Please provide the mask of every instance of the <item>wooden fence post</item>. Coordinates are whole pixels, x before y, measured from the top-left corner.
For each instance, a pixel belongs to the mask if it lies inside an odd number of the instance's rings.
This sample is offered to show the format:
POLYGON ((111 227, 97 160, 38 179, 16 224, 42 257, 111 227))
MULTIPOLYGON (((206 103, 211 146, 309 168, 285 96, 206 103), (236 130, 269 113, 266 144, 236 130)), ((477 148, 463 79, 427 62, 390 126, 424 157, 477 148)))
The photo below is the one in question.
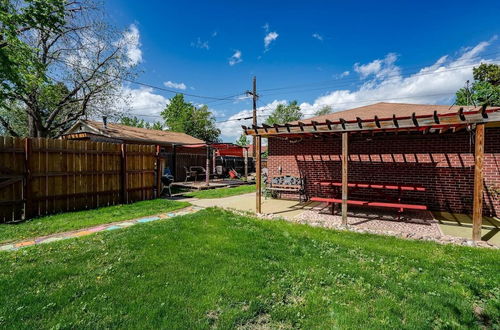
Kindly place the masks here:
POLYGON ((121 203, 125 205, 128 201, 127 194, 127 188, 128 183, 127 176, 127 145, 125 144, 121 144, 121 203))
POLYGON ((32 198, 30 190, 31 178, 31 170, 30 166, 31 156, 31 138, 25 138, 24 143, 25 164, 24 183, 24 220, 31 218, 32 213, 32 209, 31 200, 32 198))
POLYGON ((156 198, 159 198, 161 193, 161 175, 162 177, 161 168, 161 163, 160 152, 161 150, 160 145, 157 145, 156 148, 156 188, 157 186, 156 194, 156 198))

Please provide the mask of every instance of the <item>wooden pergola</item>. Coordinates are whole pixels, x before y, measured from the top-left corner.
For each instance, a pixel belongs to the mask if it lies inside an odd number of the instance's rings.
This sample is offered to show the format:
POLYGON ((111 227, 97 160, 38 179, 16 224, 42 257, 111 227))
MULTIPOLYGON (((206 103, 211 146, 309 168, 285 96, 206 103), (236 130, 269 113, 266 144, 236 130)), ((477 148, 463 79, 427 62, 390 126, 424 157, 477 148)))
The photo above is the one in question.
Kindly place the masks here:
POLYGON ((324 136, 341 136, 342 142, 341 164, 342 168, 342 224, 347 225, 348 173, 348 145, 349 135, 358 134, 392 134, 396 139, 398 134, 408 133, 437 134, 448 132, 456 133, 465 129, 475 130, 475 163, 474 167, 473 220, 472 238, 480 241, 481 235, 483 200, 483 169, 485 130, 485 124, 496 126, 500 124, 500 108, 488 108, 484 107, 469 112, 461 108, 455 113, 439 113, 435 110, 432 114, 418 115, 414 112, 411 116, 398 116, 394 113, 391 117, 362 119, 358 117, 354 120, 345 120, 341 118, 335 121, 326 120, 322 122, 312 121, 306 123, 299 121, 297 123, 271 126, 264 124, 260 126, 242 127, 246 135, 254 136, 256 145, 256 212, 261 214, 261 139, 277 137, 285 139, 309 138, 313 139, 324 136))

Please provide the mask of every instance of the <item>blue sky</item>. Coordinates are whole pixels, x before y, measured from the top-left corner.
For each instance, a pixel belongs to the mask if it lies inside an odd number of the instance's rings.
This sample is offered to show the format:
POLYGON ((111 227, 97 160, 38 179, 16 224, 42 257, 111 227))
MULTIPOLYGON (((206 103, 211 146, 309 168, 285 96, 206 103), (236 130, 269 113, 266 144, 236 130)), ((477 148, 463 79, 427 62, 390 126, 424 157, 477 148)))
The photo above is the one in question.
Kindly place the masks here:
MULTIPOLYGON (((192 94, 221 98, 242 93, 250 88, 252 76, 256 75, 259 94, 259 121, 264 120, 276 103, 297 99, 307 117, 323 105, 329 105, 338 111, 380 101, 452 104, 453 92, 471 78, 472 66, 484 60, 497 63, 500 59, 499 25, 500 1, 355 1, 252 1, 160 1, 106 0, 106 9, 110 22, 134 36, 135 44, 130 50, 141 72, 137 80, 152 85, 192 94)), ((191 97, 186 98, 195 103, 207 103, 215 114, 226 141, 232 141, 238 136, 245 121, 228 120, 247 116, 251 107, 249 100, 232 98, 222 101, 191 97)), ((123 89, 132 96, 128 111, 154 121, 172 93, 131 84, 123 89)))

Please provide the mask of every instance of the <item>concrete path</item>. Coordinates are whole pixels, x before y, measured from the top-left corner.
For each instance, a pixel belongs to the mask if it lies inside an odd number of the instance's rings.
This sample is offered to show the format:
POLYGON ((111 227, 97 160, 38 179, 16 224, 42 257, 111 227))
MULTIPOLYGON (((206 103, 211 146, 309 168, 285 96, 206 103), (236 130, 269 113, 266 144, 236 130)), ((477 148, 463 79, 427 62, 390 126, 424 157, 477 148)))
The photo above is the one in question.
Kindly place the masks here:
POLYGON ((7 243, 0 245, 0 251, 10 251, 19 249, 24 247, 48 243, 56 241, 89 235, 98 232, 114 230, 125 228, 138 224, 150 222, 175 217, 196 212, 204 207, 193 205, 185 208, 166 213, 157 214, 152 216, 104 224, 72 231, 57 233, 45 236, 27 239, 20 241, 7 243))
MULTIPOLYGON (((175 200, 185 201, 197 206, 205 208, 210 207, 218 207, 243 211, 255 212, 256 202, 255 193, 249 193, 247 194, 237 195, 223 198, 211 199, 181 198, 175 200)), ((274 199, 265 199, 263 196, 262 201, 262 213, 269 214, 274 214, 286 218, 292 218, 300 214, 305 211, 310 210, 319 203, 300 203, 297 201, 274 199)))

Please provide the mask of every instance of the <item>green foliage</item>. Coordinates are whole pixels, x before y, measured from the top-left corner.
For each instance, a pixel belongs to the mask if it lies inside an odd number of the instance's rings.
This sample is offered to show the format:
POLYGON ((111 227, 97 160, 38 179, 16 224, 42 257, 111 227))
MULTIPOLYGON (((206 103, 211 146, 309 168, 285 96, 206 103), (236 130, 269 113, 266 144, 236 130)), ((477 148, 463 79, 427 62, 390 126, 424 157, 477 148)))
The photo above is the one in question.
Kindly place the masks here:
POLYGON ((333 111, 332 107, 328 105, 324 105, 324 106, 320 108, 320 109, 315 112, 315 116, 320 116, 329 114, 333 112, 333 111))
POLYGON ((42 26, 46 31, 53 30, 60 30, 65 23, 65 0, 47 0, 43 1, 33 0, 16 1, 10 0, 0 0, 0 106, 6 106, 6 104, 1 102, 12 98, 11 94, 14 90, 13 86, 23 83, 27 85, 31 79, 31 83, 42 82, 47 80, 43 73, 43 66, 36 62, 33 47, 29 45, 21 38, 22 34, 34 29, 40 29, 42 26), (34 75, 38 75, 37 79, 33 80, 34 75))
POLYGON ((161 122, 156 122, 152 123, 148 122, 143 119, 138 119, 136 116, 132 117, 125 116, 120 119, 120 124, 128 126, 157 130, 163 130, 163 126, 161 122))
POLYGON ((219 141, 220 131, 215 125, 215 119, 206 105, 199 107, 194 106, 193 104, 184 100, 183 94, 176 94, 170 101, 170 102, 162 112, 161 114, 165 121, 165 124, 169 130, 177 132, 183 132, 197 138, 207 142, 215 142, 219 141))
POLYGON ((63 213, 37 218, 16 224, 0 224, 0 242, 24 239, 84 228, 123 220, 133 219, 145 216, 158 214, 178 209, 191 205, 186 202, 181 202, 162 199, 156 199, 128 204, 118 205, 89 210, 63 213))
POLYGON ((474 81, 471 86, 467 86, 458 90, 456 94, 456 104, 461 105, 471 105, 480 106, 484 105, 491 106, 500 106, 500 65, 494 64, 481 64, 480 66, 473 68, 474 81))
POLYGON ((212 208, 184 216, 47 244, 10 252, 0 252, 0 328, 16 329, 124 328, 129 329, 159 328, 166 329, 414 329, 498 329, 500 325, 500 293, 498 286, 500 252, 496 250, 446 245, 319 228, 279 221, 262 220, 212 208))
POLYGON ((300 106, 298 105, 297 101, 292 101, 287 105, 283 104, 279 104, 276 108, 271 114, 266 121, 266 124, 270 125, 279 124, 284 124, 293 121, 300 120, 303 116, 301 112, 300 106))
POLYGON ((487 82, 495 86, 500 85, 500 65, 496 64, 487 64, 483 63, 476 67, 473 68, 473 76, 476 81, 482 81, 487 82))
POLYGON ((110 115, 118 97, 122 97, 122 78, 131 77, 134 64, 127 62, 127 42, 120 32, 106 24, 100 12, 102 6, 93 0, 68 1, 63 0, 0 0, 0 109, 0 125, 3 131, 13 136, 58 137, 83 116, 101 114, 110 115), (14 123, 23 122, 21 126, 14 123))
POLYGON ((245 134, 241 134, 239 138, 236 140, 236 144, 243 147, 249 145, 249 143, 250 143, 248 138, 245 134))

